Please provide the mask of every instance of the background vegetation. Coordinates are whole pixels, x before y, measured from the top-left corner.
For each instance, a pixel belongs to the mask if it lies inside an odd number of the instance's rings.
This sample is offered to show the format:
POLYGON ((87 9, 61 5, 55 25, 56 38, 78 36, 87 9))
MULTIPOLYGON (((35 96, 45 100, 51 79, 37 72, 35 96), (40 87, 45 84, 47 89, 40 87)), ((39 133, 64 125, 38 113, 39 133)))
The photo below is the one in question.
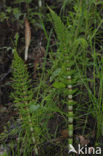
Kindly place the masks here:
POLYGON ((103 149, 103 69, 103 56, 102 52, 103 48, 103 39, 102 35, 103 25, 103 2, 100 0, 59 0, 55 1, 49 0, 41 1, 43 0, 17 0, 13 1, 3 0, 0 3, 0 34, 1 38, 0 43, 0 118, 0 153, 2 156, 7 155, 28 156, 32 155, 57 156, 68 155, 69 144, 71 143, 77 148, 78 143, 82 146, 94 147, 99 146, 103 149), (28 44, 28 57, 27 61, 24 60, 25 56, 25 44, 28 44), (26 19, 28 22, 27 31, 26 29, 26 19))

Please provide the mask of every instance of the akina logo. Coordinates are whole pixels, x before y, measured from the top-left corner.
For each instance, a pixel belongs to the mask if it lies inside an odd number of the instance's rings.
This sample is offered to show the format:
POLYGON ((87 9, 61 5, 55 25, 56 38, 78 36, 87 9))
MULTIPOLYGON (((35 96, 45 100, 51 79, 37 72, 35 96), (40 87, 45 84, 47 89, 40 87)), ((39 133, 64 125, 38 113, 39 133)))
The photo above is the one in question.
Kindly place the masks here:
POLYGON ((71 154, 69 153, 83 154, 93 154, 100 155, 101 153, 101 148, 99 147, 94 147, 96 148, 92 147, 89 147, 86 145, 82 147, 80 146, 82 145, 78 144, 78 150, 76 150, 72 144, 69 144, 69 149, 70 149, 68 153, 71 154))

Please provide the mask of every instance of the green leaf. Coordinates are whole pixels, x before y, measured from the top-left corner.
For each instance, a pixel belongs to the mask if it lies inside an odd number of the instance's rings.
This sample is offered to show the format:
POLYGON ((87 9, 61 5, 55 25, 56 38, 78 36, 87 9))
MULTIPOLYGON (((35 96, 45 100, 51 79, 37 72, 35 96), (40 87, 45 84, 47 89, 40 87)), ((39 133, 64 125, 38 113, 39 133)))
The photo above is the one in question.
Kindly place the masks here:
POLYGON ((21 15, 21 11, 17 8, 14 8, 13 11, 13 13, 16 19, 18 20, 21 15))
POLYGON ((6 11, 9 13, 11 13, 12 9, 11 7, 7 7, 6 11))
POLYGON ((50 78, 50 82, 52 82, 54 80, 56 76, 58 76, 61 71, 61 68, 59 68, 55 70, 52 74, 50 78))
POLYGON ((80 38, 76 39, 73 46, 76 48, 78 48, 78 46, 80 46, 84 49, 88 47, 88 45, 87 41, 83 38, 80 38))
POLYGON ((35 105, 36 104, 30 106, 30 110, 31 112, 36 111, 40 108, 40 105, 39 104, 35 105))
POLYGON ((15 46, 17 47, 19 36, 19 34, 17 32, 14 38, 15 38, 15 46))
POLYGON ((54 82, 53 85, 53 87, 59 89, 67 87, 66 86, 64 83, 60 82, 54 82))
POLYGON ((64 47, 63 48, 67 47, 65 46, 68 45, 69 32, 68 31, 66 27, 59 16, 51 9, 48 7, 50 11, 50 12, 53 22, 56 34, 57 34, 57 36, 58 40, 63 44, 60 44, 64 47))
POLYGON ((0 14, 0 21, 3 22, 3 20, 7 19, 7 17, 6 13, 2 12, 0 14))

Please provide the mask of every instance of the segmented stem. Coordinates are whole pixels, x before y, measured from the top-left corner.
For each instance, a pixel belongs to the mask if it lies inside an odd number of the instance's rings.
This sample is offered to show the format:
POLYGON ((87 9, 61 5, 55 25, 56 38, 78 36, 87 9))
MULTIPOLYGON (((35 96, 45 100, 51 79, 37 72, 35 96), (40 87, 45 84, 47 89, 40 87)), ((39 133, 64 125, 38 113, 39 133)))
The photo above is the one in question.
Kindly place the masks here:
MULTIPOLYGON (((34 146, 34 150, 36 155, 38 155, 38 149, 36 145, 36 141, 34 135, 34 129, 32 125, 31 115, 30 115, 28 107, 26 107, 26 110, 27 114, 30 127, 30 128, 32 139, 34 146)), ((27 106, 27 103, 26 104, 27 106)))
MULTIPOLYGON (((23 126, 27 133, 30 138, 30 144, 33 143, 34 145, 34 150, 36 155, 38 155, 38 150, 36 144, 37 146, 37 139, 38 135, 35 130, 37 128, 35 128, 36 126, 34 122, 35 118, 35 114, 30 111, 30 107, 33 101, 33 91, 30 85, 31 80, 29 80, 29 74, 28 74, 26 65, 25 65, 23 60, 20 58, 15 48, 14 51, 14 58, 12 63, 12 67, 13 81, 12 86, 14 90, 15 91, 11 93, 11 96, 14 100, 15 106, 18 110, 20 118, 21 116, 23 126)), ((28 137, 27 138, 28 140, 28 137)))
MULTIPOLYGON (((68 88, 69 92, 68 99, 68 133, 69 137, 68 142, 69 146, 71 144, 73 144, 73 105, 72 92, 72 86, 71 79, 71 75, 67 75, 69 76, 67 78, 69 83, 68 88)), ((67 68, 67 72, 71 71, 70 70, 70 68, 67 68)))

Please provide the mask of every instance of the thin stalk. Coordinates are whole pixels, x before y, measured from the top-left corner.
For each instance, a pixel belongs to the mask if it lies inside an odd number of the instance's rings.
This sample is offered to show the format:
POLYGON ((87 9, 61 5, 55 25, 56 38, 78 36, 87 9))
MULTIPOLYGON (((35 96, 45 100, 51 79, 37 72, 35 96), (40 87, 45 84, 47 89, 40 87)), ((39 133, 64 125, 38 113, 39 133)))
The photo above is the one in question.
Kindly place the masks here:
MULTIPOLYGON (((69 146, 71 143, 73 146, 73 107, 72 102, 73 104, 72 94, 69 94, 68 97, 68 131, 69 137, 68 142, 69 146)), ((71 93, 72 89, 71 78, 71 75, 67 75, 69 76, 67 78, 69 82, 68 89, 71 93)), ((67 68, 67 72, 70 71, 70 68, 67 68)), ((70 151, 70 146, 69 149, 70 151)))
MULTIPOLYGON (((32 137, 32 142, 33 140, 35 154, 38 155, 38 149, 36 145, 36 141, 34 135, 34 130, 32 124, 31 118, 28 107, 26 107, 26 110, 28 114, 27 113, 28 117, 30 128, 31 133, 32 137)), ((26 104, 27 106, 27 103, 26 104)))

